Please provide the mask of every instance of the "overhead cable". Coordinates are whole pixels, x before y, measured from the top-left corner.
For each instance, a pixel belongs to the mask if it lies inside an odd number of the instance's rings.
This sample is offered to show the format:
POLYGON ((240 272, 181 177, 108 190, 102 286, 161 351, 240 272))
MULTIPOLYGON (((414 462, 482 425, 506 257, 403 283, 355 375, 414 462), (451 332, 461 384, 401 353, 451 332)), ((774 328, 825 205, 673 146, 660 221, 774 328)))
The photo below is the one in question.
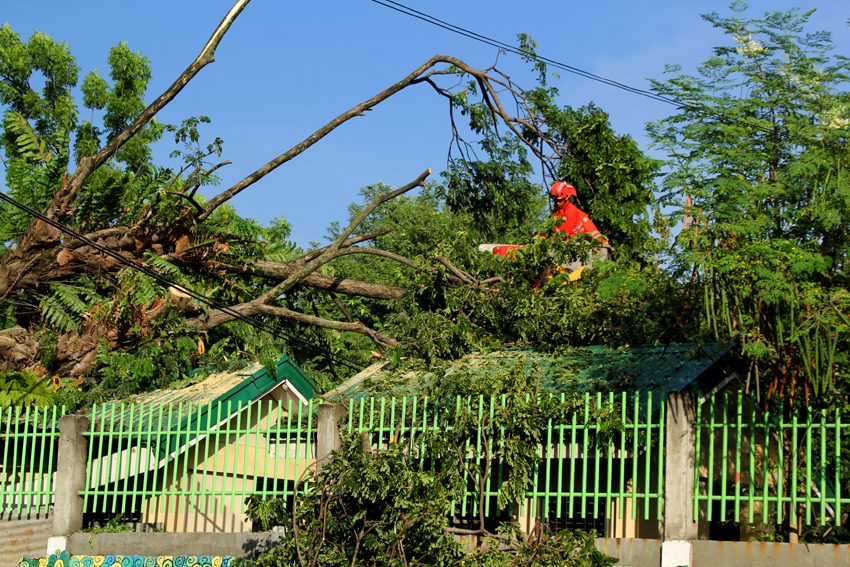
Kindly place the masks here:
POLYGON ((532 52, 450 23, 392 0, 371 0, 372 2, 447 30, 482 43, 528 58, 544 62, 551 66, 604 84, 655 100, 676 106, 683 107, 679 102, 644 89, 631 86, 549 58, 538 55, 532 52))
POLYGON ((692 112, 717 119, 722 123, 745 124, 757 130, 769 133, 774 132, 773 128, 752 122, 746 117, 732 117, 716 111, 702 103, 684 102, 643 89, 631 86, 609 78, 594 74, 580 68, 538 55, 532 52, 450 23, 418 10, 411 8, 393 0, 369 0, 374 3, 482 43, 528 58, 543 62, 554 67, 594 81, 654 100, 671 105, 682 111, 692 112))

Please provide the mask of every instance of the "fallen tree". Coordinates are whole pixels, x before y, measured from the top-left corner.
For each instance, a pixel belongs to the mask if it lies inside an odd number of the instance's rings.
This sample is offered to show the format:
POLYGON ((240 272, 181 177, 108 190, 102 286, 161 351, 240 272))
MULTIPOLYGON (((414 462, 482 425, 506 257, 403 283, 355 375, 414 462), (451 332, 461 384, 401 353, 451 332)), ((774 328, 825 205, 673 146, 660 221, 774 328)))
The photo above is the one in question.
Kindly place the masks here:
MULTIPOLYGON (((402 187, 379 194, 326 248, 304 252, 288 249, 286 254, 268 254, 269 247, 279 252, 286 247, 281 235, 238 217, 227 206, 231 199, 308 149, 342 125, 412 86, 425 85, 449 101, 450 118, 462 160, 468 148, 454 119, 458 112, 475 117, 474 132, 505 130, 506 136, 538 158, 550 170, 561 149, 549 136, 527 93, 495 67, 476 69, 451 56, 435 55, 396 83, 342 113, 300 141, 206 201, 197 194, 228 161, 214 162, 221 153, 220 139, 204 148, 198 143, 198 127, 204 118, 188 118, 180 127, 160 124, 156 115, 215 58, 216 49, 249 1, 238 0, 224 17, 196 58, 170 86, 146 106, 142 102, 149 70, 145 59, 120 45, 111 53, 113 87, 93 73, 82 82, 83 106, 104 113, 102 126, 78 121, 72 90, 77 82, 77 68, 67 47, 37 33, 26 44, 6 26, 0 44, 0 80, 4 113, 2 144, 7 163, 7 193, 3 195, 2 252, 0 259, 0 295, 6 316, 2 326, 24 327, 32 336, 46 326, 59 336, 52 345, 50 372, 80 377, 90 370, 100 344, 116 349, 163 333, 157 321, 176 316, 187 329, 203 335, 228 322, 278 319, 368 336, 379 352, 394 344, 396 339, 353 318, 339 296, 394 300, 406 293, 404 288, 384 282, 336 278, 322 272, 336 258, 353 255, 378 256, 413 270, 425 269, 411 259, 364 244, 383 232, 361 233, 357 229, 377 207, 426 183, 430 168, 402 187), (341 315, 340 321, 299 311, 286 303, 291 295, 307 288, 332 295, 341 315), (148 147, 171 131, 184 146, 185 167, 177 173, 155 166, 148 147), (31 74, 40 71, 48 80, 41 93, 32 88, 31 74), (128 274, 134 270, 161 276, 154 286, 128 274), (21 204, 40 212, 40 219, 22 211, 21 204), (28 65, 12 65, 16 57, 27 61, 28 65), (214 302, 197 301, 212 296, 214 302)), ((33 356, 0 361, 14 367, 36 364, 33 356)), ((468 284, 473 279, 452 266, 451 277, 468 284)))

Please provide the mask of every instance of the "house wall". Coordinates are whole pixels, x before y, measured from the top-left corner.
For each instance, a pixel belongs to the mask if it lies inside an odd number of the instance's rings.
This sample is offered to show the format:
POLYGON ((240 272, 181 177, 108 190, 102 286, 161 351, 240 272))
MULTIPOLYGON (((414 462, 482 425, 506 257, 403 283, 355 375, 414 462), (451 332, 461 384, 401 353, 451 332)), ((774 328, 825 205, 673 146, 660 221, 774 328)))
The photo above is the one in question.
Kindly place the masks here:
MULTIPOLYGON (((171 532, 235 532, 252 530, 252 523, 244 514, 246 498, 262 489, 267 484, 282 482, 291 487, 315 461, 315 454, 305 454, 305 444, 270 443, 266 436, 258 433, 238 435, 209 435, 200 440, 174 460, 171 467, 164 468, 162 487, 167 494, 145 498, 142 502, 142 522, 160 530, 171 532)), ((261 399, 259 404, 254 404, 250 422, 245 411, 241 418, 231 417, 229 427, 235 428, 238 420, 240 428, 262 430, 271 427, 281 418, 287 418, 285 409, 291 396, 294 408, 299 401, 292 393, 275 391, 261 399), (268 413, 268 401, 282 399, 281 412, 279 416, 275 404, 268 413)))
POLYGON ((610 460, 604 454, 598 459, 584 456, 581 446, 562 444, 558 450, 553 449, 539 462, 537 486, 548 486, 552 493, 547 497, 527 498, 517 512, 521 530, 531 534, 538 519, 546 520, 553 529, 569 528, 596 529, 597 533, 608 538, 643 538, 652 539, 661 537, 662 528, 657 497, 645 498, 644 493, 657 493, 661 490, 657 455, 653 453, 648 470, 645 455, 638 456, 636 464, 627 453, 615 452, 610 460), (626 496, 613 498, 573 495, 584 493, 593 493, 596 489, 601 495, 620 491, 620 467, 623 467, 623 491, 626 496), (611 485, 608 484, 610 466, 611 485), (543 504, 548 499, 548 510, 543 504), (638 477, 632 478, 636 469, 638 477))

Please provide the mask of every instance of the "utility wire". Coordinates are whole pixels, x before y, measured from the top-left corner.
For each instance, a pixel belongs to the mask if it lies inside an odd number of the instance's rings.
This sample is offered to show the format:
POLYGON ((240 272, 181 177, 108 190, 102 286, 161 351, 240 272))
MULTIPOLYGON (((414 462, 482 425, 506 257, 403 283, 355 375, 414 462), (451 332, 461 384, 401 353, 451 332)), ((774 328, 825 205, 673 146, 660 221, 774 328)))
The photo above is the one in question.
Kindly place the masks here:
POLYGON ((392 0, 370 0, 374 3, 482 43, 528 58, 543 62, 554 67, 594 81, 673 106, 680 110, 697 113, 714 118, 724 123, 745 124, 755 129, 769 133, 773 132, 773 128, 755 123, 745 117, 731 117, 702 104, 682 102, 673 98, 657 94, 651 91, 631 86, 606 77, 597 75, 583 69, 548 58, 450 23, 392 0))
POLYGON ((659 95, 650 91, 631 86, 549 58, 541 56, 529 51, 521 49, 515 46, 450 23, 392 0, 371 0, 372 2, 447 30, 482 43, 493 46, 518 55, 544 62, 556 68, 617 88, 655 100, 683 108, 682 104, 673 99, 659 95))
POLYGON ((139 264, 93 241, 82 234, 49 217, 4 193, 0 191, 0 199, 78 240, 115 259, 133 269, 156 280, 164 285, 173 287, 187 294, 198 301, 223 312, 259 330, 266 332, 279 339, 287 341, 311 351, 327 356, 343 365, 355 370, 362 369, 359 365, 326 349, 314 345, 300 338, 283 333, 252 317, 246 316, 228 306, 221 303, 177 282, 143 264, 139 264))

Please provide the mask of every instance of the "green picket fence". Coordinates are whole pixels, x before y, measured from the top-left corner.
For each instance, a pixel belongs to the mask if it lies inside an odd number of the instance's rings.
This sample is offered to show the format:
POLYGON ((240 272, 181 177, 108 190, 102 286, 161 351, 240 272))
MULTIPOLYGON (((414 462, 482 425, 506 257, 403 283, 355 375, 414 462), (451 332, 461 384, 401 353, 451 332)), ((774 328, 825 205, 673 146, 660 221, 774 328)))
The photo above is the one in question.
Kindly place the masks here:
POLYGON ((238 531, 247 497, 253 495, 290 497, 298 491, 307 491, 310 484, 300 483, 315 455, 315 409, 313 403, 269 401, 252 404, 104 404, 93 408, 90 428, 87 433, 89 452, 85 488, 82 492, 85 511, 103 517, 143 512, 143 522, 174 528, 188 512, 205 517, 217 527, 229 517, 238 531))
POLYGON ((697 408, 695 502, 695 518, 703 517, 709 521, 727 521, 769 524, 782 523, 787 517, 793 525, 800 519, 807 525, 841 525, 850 504, 850 492, 842 482, 841 457, 848 448, 847 440, 850 435, 850 421, 843 421, 839 409, 831 412, 797 410, 790 419, 758 409, 739 392, 710 395, 697 408))
POLYGON ((2 457, 0 464, 0 511, 4 517, 37 516, 47 515, 55 492, 54 477, 57 461, 58 424, 65 411, 65 407, 53 406, 44 408, 34 407, 10 407, 0 410, 0 453, 2 457))
MULTIPOLYGON (((548 423, 538 450, 539 461, 534 472, 535 482, 518 510, 504 511, 497 508, 498 489, 507 472, 503 463, 496 457, 500 439, 496 436, 486 436, 480 428, 464 449, 469 458, 469 470, 490 472, 468 480, 466 497, 454 504, 454 517, 459 518, 477 517, 482 506, 485 518, 496 518, 515 513, 542 519, 556 526, 580 525, 601 528, 600 522, 612 517, 660 518, 662 513, 664 415, 666 402, 664 394, 644 392, 635 394, 586 394, 576 403, 575 398, 559 395, 557 401, 571 406, 567 421, 548 423), (607 432, 598 419, 600 412, 621 426, 607 432)), ((447 404, 473 412, 478 423, 483 423, 505 408, 507 401, 504 396, 456 397, 449 401, 413 397, 391 398, 359 398, 349 406, 348 431, 367 436, 364 442, 376 451, 396 443, 415 444, 415 437, 429 430, 451 428, 452 424, 446 419, 447 404)), ((420 452, 421 466, 428 466, 427 454, 420 452)))

